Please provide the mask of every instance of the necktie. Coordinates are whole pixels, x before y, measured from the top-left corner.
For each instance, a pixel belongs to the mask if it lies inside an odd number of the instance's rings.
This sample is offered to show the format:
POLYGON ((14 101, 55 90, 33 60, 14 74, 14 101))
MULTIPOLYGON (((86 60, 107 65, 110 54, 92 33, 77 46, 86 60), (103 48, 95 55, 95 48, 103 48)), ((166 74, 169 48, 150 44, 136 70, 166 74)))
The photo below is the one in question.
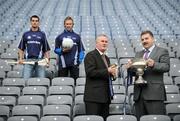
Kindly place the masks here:
POLYGON ((147 60, 148 58, 148 53, 150 52, 147 48, 144 52, 144 59, 147 60))
POLYGON ((107 62, 104 54, 102 54, 102 58, 107 68, 108 68, 108 63, 107 62))
MULTIPOLYGON (((113 98, 114 95, 112 81, 110 77, 109 78, 109 89, 111 98, 113 98)), ((104 54, 102 54, 102 58, 107 68, 108 68, 108 63, 107 62, 104 54)))

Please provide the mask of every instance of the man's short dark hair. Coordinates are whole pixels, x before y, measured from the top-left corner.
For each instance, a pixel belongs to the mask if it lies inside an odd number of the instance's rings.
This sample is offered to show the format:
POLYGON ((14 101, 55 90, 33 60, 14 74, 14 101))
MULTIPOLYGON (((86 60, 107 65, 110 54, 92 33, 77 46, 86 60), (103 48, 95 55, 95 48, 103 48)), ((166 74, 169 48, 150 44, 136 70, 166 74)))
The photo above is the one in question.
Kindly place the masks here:
POLYGON ((146 34, 150 34, 150 36, 154 37, 153 33, 149 30, 144 30, 146 31, 142 31, 141 36, 142 38, 142 35, 146 34))
POLYGON ((69 16, 67 16, 64 20, 64 25, 67 20, 72 20, 73 24, 74 24, 73 18, 69 16))
POLYGON ((39 16, 35 15, 33 15, 30 17, 30 21, 32 21, 32 18, 38 18, 38 22, 40 20, 39 16))

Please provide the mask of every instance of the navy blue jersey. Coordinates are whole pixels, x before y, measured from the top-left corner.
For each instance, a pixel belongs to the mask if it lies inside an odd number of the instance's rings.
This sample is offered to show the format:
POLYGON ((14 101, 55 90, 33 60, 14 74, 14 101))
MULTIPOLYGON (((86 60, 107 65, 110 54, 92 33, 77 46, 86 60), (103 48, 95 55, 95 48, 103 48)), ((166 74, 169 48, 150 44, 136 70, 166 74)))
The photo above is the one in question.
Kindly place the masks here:
POLYGON ((69 32, 69 31, 64 30, 64 32, 62 33, 56 38, 55 43, 55 48, 62 48, 62 44, 63 38, 68 38, 72 39, 74 44, 73 45, 73 46, 70 51, 66 53, 62 53, 59 57, 59 65, 62 69, 63 68, 79 64, 79 62, 78 57, 79 59, 79 54, 80 52, 85 50, 82 42, 80 36, 73 31, 69 32))
POLYGON ((43 58, 45 52, 50 50, 49 44, 48 44, 45 33, 43 31, 37 30, 39 31, 35 31, 29 30, 31 31, 28 31, 24 33, 20 42, 18 48, 24 51, 25 53, 24 58, 27 59, 39 59, 43 58))

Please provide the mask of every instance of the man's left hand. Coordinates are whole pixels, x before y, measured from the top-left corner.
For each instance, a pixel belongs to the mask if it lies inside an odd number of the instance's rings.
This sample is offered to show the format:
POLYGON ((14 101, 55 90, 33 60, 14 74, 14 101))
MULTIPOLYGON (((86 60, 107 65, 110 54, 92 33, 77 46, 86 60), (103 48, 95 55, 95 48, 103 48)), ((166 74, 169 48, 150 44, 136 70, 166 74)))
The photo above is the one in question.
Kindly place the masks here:
POLYGON ((147 62, 147 66, 149 67, 153 67, 155 62, 153 59, 148 59, 147 62))

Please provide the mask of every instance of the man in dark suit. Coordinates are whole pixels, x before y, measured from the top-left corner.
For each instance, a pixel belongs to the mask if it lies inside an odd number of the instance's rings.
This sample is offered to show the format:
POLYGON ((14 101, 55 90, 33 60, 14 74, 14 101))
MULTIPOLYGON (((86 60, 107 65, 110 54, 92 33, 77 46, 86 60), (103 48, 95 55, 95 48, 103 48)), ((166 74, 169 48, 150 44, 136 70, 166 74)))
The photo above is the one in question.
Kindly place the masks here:
MULTIPOLYGON (((164 104, 164 100, 166 100, 166 95, 165 88, 163 80, 163 73, 168 72, 170 67, 170 60, 168 50, 157 46, 156 47, 152 31, 143 31, 141 34, 141 41, 144 48, 145 49, 141 51, 136 53, 135 58, 143 58, 145 59, 147 63, 147 67, 144 72, 143 78, 147 81, 147 84, 142 85, 134 84, 134 97, 135 105, 134 103, 135 109, 135 116, 136 114, 138 121, 142 115, 155 114, 163 115, 166 114, 165 106, 164 104), (144 53, 147 52, 148 50, 148 53, 144 53)), ((129 61, 127 65, 126 65, 129 70, 132 64, 132 61, 129 61)))
POLYGON ((84 61, 85 66, 86 78, 85 91, 84 95, 84 99, 86 110, 86 114, 89 115, 99 115, 103 117, 105 120, 109 113, 109 105, 111 101, 111 99, 113 95, 112 84, 111 76, 115 76, 116 72, 116 68, 115 68, 112 66, 110 66, 110 62, 109 58, 105 55, 104 54, 107 49, 108 43, 108 37, 105 35, 99 35, 96 40, 96 49, 88 53, 87 54, 84 61))

